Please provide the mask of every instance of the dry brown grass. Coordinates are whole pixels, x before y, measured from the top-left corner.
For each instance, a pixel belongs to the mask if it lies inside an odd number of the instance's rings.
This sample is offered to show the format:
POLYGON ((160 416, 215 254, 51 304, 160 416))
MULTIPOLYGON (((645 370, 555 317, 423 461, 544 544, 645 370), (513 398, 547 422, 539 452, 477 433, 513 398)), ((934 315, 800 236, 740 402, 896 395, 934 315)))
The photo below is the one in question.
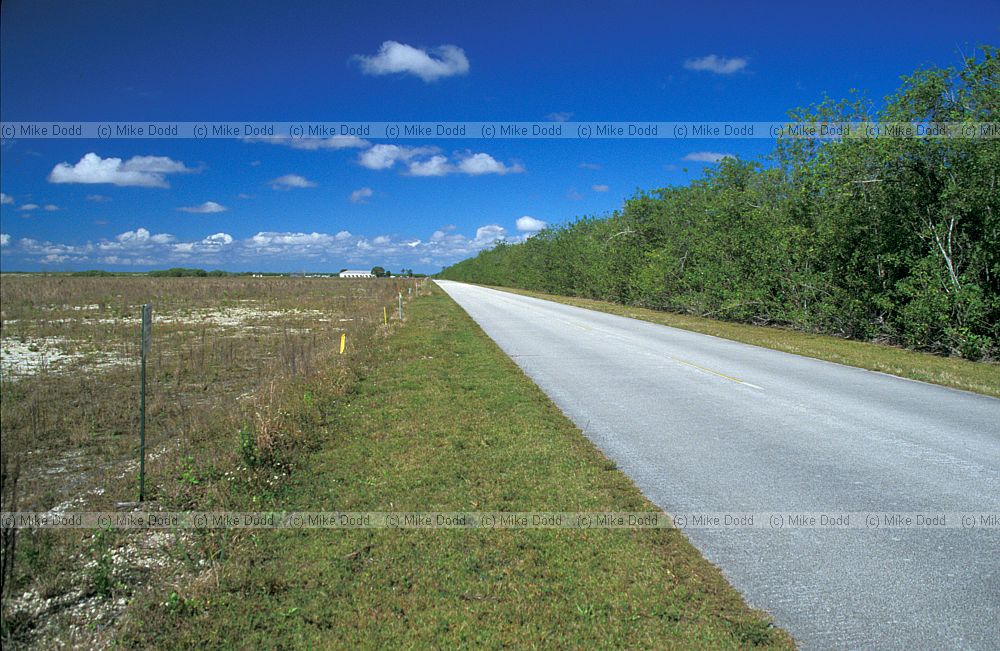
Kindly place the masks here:
MULTIPOLYGON (((139 319, 141 303, 153 302, 153 347, 147 363, 146 498, 164 510, 245 506, 245 495, 235 495, 232 482, 216 481, 224 475, 257 470, 284 475, 293 470, 296 447, 303 445, 303 410, 287 406, 310 401, 309 383, 341 381, 363 361, 374 340, 385 335, 381 308, 417 286, 410 280, 349 280, 310 278, 198 278, 3 276, 0 280, 0 347, 6 360, 0 384, 0 435, 5 465, 19 468, 19 510, 112 510, 116 503, 137 498, 139 319), (17 369, 8 363, 17 352, 50 352, 56 363, 17 369), (347 333, 347 354, 339 356, 340 334, 347 333)), ((92 543, 92 532, 23 532, 11 595, 33 590, 47 596, 65 592, 80 576, 60 571, 64 563, 92 543)))

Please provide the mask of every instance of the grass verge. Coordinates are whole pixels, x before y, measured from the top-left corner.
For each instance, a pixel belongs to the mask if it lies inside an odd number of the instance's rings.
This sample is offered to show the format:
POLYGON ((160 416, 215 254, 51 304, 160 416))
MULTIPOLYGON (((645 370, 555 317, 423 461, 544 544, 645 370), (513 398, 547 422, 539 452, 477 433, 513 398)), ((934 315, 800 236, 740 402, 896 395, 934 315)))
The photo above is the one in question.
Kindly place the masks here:
MULTIPOLYGON (((791 648, 791 638, 748 607, 715 567, 702 558, 678 530, 347 530, 257 530, 231 553, 216 580, 188 586, 166 600, 151 597, 136 607, 121 640, 124 645, 184 648, 423 647, 488 646, 492 647, 791 648), (149 631, 170 632, 152 638, 149 631)), ((413 302, 405 325, 375 351, 373 365, 348 394, 315 394, 326 417, 316 431, 317 446, 275 500, 273 507, 291 510, 396 511, 648 511, 656 508, 597 450, 443 292, 413 302)))
POLYGON ((547 300, 692 331, 772 349, 969 391, 1000 398, 1000 364, 989 362, 975 362, 958 358, 945 357, 875 343, 858 341, 770 326, 757 326, 661 311, 578 297, 570 297, 508 287, 488 286, 493 289, 547 300))

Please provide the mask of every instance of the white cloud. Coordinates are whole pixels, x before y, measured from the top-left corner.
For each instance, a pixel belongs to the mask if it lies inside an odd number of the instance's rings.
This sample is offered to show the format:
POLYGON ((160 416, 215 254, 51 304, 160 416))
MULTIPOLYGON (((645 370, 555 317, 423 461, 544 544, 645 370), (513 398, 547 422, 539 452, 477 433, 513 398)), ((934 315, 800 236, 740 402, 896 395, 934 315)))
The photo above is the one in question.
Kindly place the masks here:
POLYGON ((491 224, 480 227, 476 230, 475 242, 481 244, 490 244, 496 241, 506 239, 506 230, 500 226, 495 224, 491 224))
POLYGON ((85 197, 86 200, 98 203, 101 203, 111 201, 111 198, 107 196, 98 194, 90 194, 85 197))
POLYGON ((135 156, 127 161, 122 165, 122 169, 127 172, 147 172, 167 174, 172 173, 178 173, 194 171, 185 167, 184 163, 162 156, 135 156))
POLYGON ((0 193, 0 205, 13 205, 15 202, 13 197, 5 194, 6 193, 0 193))
POLYGON ((357 55, 353 58, 359 63, 362 71, 370 75, 383 75, 401 73, 413 74, 426 82, 434 81, 440 78, 466 74, 469 69, 469 62, 463 50, 453 45, 443 45, 430 52, 391 40, 383 42, 377 54, 372 56, 357 55))
POLYGON ((172 246, 173 253, 185 258, 190 255, 197 254, 209 255, 218 253, 233 243, 235 239, 229 234, 224 232, 220 232, 208 236, 199 241, 177 243, 172 246))
POLYGON ((213 213, 219 213, 228 210, 225 206, 213 201, 207 201, 197 206, 181 207, 176 210, 192 213, 206 214, 213 213))
POLYGON ((437 153, 439 150, 435 147, 406 147, 388 144, 377 144, 359 155, 359 164, 368 169, 377 170, 389 169, 399 162, 406 162, 418 156, 423 156, 437 153))
POLYGON ((255 195, 246 194, 248 193, 244 193, 240 192, 242 193, 238 193, 237 198, 242 200, 246 200, 253 199, 255 195))
POLYGON ((591 189, 596 192, 608 192, 610 188, 605 184, 596 184, 592 185, 591 189))
POLYGON ((156 260, 148 257, 136 257, 134 258, 113 255, 96 258, 102 264, 120 266, 156 265, 156 260))
POLYGON ((454 171, 455 169, 448 161, 447 157, 440 155, 436 155, 425 161, 414 161, 410 163, 408 173, 412 176, 445 176, 454 171))
POLYGON ((249 239, 249 243, 255 246, 263 248, 272 247, 276 245, 310 246, 317 245, 328 245, 335 239, 328 235, 315 232, 307 234, 303 233, 279 232, 259 232, 249 239))
POLYGON ((350 201, 357 204, 362 204, 367 203, 367 200, 373 196, 374 192, 370 187, 363 187, 353 191, 350 196, 350 201))
POLYGON ((288 136, 247 137, 242 140, 248 143, 266 143, 287 146, 295 149, 306 150, 337 150, 355 148, 367 148, 371 142, 355 136, 337 135, 327 138, 292 138, 288 136))
POLYGON ((57 164, 49 174, 48 181, 52 183, 109 184, 119 186, 152 187, 166 188, 170 186, 164 177, 168 174, 192 172, 196 170, 188 168, 181 162, 159 156, 137 156, 123 162, 120 158, 112 158, 103 159, 94 152, 85 154, 75 166, 65 162, 57 164))
POLYGON ((204 239, 203 242, 208 243, 220 244, 225 245, 231 244, 233 240, 232 236, 224 232, 220 232, 209 236, 204 239))
POLYGON ((494 174, 503 175, 509 173, 519 173, 524 171, 523 167, 517 164, 510 166, 505 165, 488 154, 485 153, 467 154, 458 164, 458 170, 463 173, 471 175, 494 174))
POLYGON ((684 156, 683 160, 695 162, 716 163, 726 158, 735 158, 732 154, 728 153, 705 151, 698 151, 696 152, 692 152, 684 156))
POLYGON ((718 74, 728 75, 741 71, 748 65, 748 59, 737 57, 730 58, 722 57, 712 54, 703 57, 687 59, 684 63, 684 68, 689 70, 700 71, 706 71, 718 74))
POLYGON ((532 233, 540 231, 547 227, 547 223, 543 221, 530 216, 522 216, 516 220, 516 227, 519 231, 532 233))
POLYGON ((27 203, 29 204, 24 204, 18 208, 18 210, 25 211, 39 210, 43 210, 49 212, 54 212, 59 210, 58 206, 54 204, 50 204, 40 205, 33 203, 27 203))
POLYGON ((547 115, 546 117, 550 120, 557 122, 567 122, 573 117, 574 113, 570 112, 554 112, 547 115))
POLYGON ((472 175, 520 173, 525 169, 519 164, 506 165, 485 153, 473 153, 467 150, 463 153, 455 153, 455 163, 446 156, 441 154, 439 148, 430 146, 413 148, 389 144, 378 144, 360 154, 358 161, 361 166, 374 170, 390 169, 398 162, 407 164, 406 175, 421 177, 437 177, 457 173, 472 175))
POLYGON ((0 233, 0 246, 7 247, 10 243, 10 235, 5 233, 0 233))
POLYGON ((309 188, 316 187, 317 184, 297 174, 288 174, 272 180, 270 184, 272 188, 277 190, 295 188, 309 188))
POLYGON ((151 234, 149 230, 141 227, 133 231, 127 231, 120 234, 115 238, 118 243, 128 246, 150 243, 159 244, 168 244, 175 240, 174 236, 165 233, 157 234, 151 234))

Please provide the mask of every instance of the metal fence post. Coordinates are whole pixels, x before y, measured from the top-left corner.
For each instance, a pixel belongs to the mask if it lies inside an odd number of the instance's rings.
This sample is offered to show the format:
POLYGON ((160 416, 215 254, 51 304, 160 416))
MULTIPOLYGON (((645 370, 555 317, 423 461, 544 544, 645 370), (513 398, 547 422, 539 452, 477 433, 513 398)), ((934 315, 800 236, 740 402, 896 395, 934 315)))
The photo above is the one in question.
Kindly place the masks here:
POLYGON ((146 404, 146 359, 150 349, 151 341, 151 326, 152 304, 146 302, 142 307, 140 379, 140 433, 139 452, 140 460, 139 483, 139 502, 144 501, 145 467, 145 436, 146 404))

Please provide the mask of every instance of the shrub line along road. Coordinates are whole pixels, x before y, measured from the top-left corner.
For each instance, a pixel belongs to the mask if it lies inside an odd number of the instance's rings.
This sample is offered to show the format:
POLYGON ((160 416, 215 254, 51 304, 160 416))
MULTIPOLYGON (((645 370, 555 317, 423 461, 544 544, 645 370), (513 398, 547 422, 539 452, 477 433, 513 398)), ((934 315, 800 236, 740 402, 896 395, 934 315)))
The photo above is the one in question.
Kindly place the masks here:
MULTIPOLYGON (((436 281, 615 463, 665 512, 1000 512, 1000 400, 594 311, 450 281, 436 281)), ((762 529, 690 529, 686 535, 710 561, 716 563, 752 606, 766 610, 806 648, 991 649, 1000 647, 1000 529, 811 529, 772 530, 762 529)))

